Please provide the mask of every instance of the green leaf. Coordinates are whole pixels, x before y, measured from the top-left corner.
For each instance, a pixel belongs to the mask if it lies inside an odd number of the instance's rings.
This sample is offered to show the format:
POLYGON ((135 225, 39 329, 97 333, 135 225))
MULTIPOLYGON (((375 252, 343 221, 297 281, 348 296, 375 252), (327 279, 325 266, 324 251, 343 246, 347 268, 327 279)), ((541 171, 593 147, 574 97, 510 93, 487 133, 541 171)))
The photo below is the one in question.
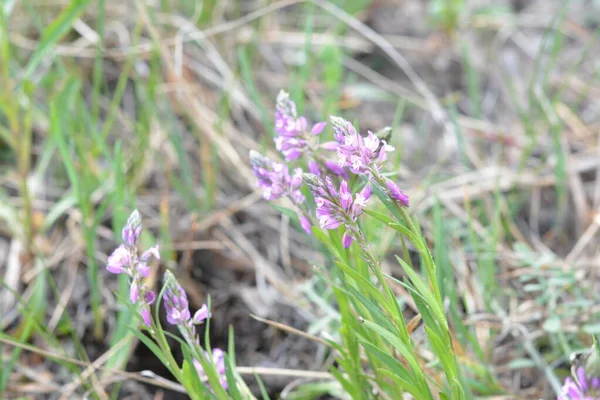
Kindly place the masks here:
POLYGON ((79 16, 83 13, 90 0, 73 0, 69 6, 64 9, 61 13, 44 31, 38 46, 30 58, 25 68, 22 76, 22 80, 29 79, 40 63, 45 55, 51 52, 54 45, 70 30, 72 25, 79 16))
POLYGON ((583 331, 584 332, 588 334, 600 334, 600 323, 597 323, 593 324, 585 324, 582 329, 583 331))
POLYGON ((236 400, 243 398, 238 388, 237 384, 237 380, 234 374, 234 366, 231 361, 229 356, 225 356, 226 371, 226 375, 229 391, 232 398, 236 400))
POLYGON ((548 332, 553 333, 559 332, 561 328, 561 321, 559 317, 555 315, 552 315, 545 321, 543 325, 543 329, 548 332))
POLYGON ((131 332, 156 356, 167 369, 173 373, 173 368, 179 368, 175 365, 171 365, 167 358, 163 352, 154 341, 148 337, 143 333, 134 327, 135 328, 131 328, 131 332))
POLYGON ((264 399, 262 400, 270 400, 270 398, 264 384, 258 374, 254 374, 256 380, 259 386, 262 398, 264 399))
POLYGON ((182 369, 183 381, 179 382, 186 388, 187 393, 192 399, 196 399, 201 400, 205 398, 199 394, 205 395, 207 391, 204 384, 200 380, 198 373, 195 367, 187 360, 192 358, 190 354, 188 349, 183 348, 185 360, 183 362, 182 369))
POLYGON ((411 373, 402 363, 380 348, 365 340, 361 340, 360 343, 365 349, 376 357, 391 369, 391 371, 395 377, 397 382, 402 389, 410 393, 414 396, 415 395, 414 390, 417 385, 411 373))

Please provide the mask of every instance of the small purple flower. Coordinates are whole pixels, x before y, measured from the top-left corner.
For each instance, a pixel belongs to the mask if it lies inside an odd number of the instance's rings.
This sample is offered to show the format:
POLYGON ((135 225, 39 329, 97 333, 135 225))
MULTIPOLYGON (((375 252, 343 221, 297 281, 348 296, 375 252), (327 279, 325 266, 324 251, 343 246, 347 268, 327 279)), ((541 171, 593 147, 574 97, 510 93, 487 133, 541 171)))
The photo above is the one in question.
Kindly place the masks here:
POLYGON ((347 248, 351 245, 353 239, 352 232, 348 227, 355 224, 358 217, 362 212, 371 194, 371 189, 368 184, 360 192, 353 196, 349 188, 347 181, 343 180, 340 185, 339 189, 336 188, 330 178, 326 177, 324 181, 318 177, 312 174, 305 174, 302 176, 315 197, 316 207, 316 212, 321 228, 326 229, 335 229, 344 224, 347 228, 342 240, 343 246, 347 248))
POLYGON ((178 325, 187 323, 191 317, 187 296, 185 291, 178 282, 167 283, 167 288, 164 293, 163 298, 167 314, 167 321, 173 325, 178 325))
POLYGON ((576 380, 570 377, 566 378, 559 397, 558 400, 596 400, 600 398, 600 377, 588 377, 584 367, 579 367, 576 371, 576 380))
POLYGON ((292 175, 290 175, 287 165, 276 163, 253 150, 250 153, 250 158, 257 181, 257 186, 263 189, 263 197, 267 200, 274 200, 283 197, 288 197, 294 204, 302 204, 305 200, 304 195, 299 191, 302 183, 302 169, 295 169, 292 175))
POLYGON ((192 319, 192 324, 197 325, 203 323, 205 320, 209 318, 211 314, 210 313, 206 304, 203 304, 201 308, 197 310, 192 319))
POLYGON ((328 123, 324 122, 319 122, 312 126, 309 134, 308 129, 308 123, 305 117, 297 115, 296 105, 290 98, 289 94, 281 89, 277 97, 275 112, 275 130, 278 136, 274 138, 276 149, 282 153, 286 161, 297 159, 304 153, 311 150, 310 136, 316 136, 322 133, 328 123))
POLYGON ((154 303, 156 299, 156 295, 154 291, 150 290, 148 290, 145 295, 145 300, 146 304, 150 305, 154 303))
POLYGON ((326 121, 316 123, 313 127, 312 126, 311 133, 314 135, 320 135, 326 127, 327 123, 326 121))
MULTIPOLYGON (((228 389, 228 385, 226 375, 225 358, 225 354, 222 349, 217 348, 212 349, 212 360, 214 364, 216 371, 219 375, 219 381, 222 387, 226 390, 228 389)), ((196 369, 201 380, 204 382, 208 381, 208 378, 201 363, 194 359, 194 365, 196 369)), ((204 355, 208 356, 207 351, 204 355)))
POLYGON ((110 273, 117 274, 127 273, 127 269, 129 266, 131 258, 129 251, 125 245, 121 245, 116 249, 115 249, 108 259, 107 265, 107 269, 110 273))
POLYGON ((278 135, 275 139, 276 148, 283 154, 287 161, 299 158, 307 148, 308 144, 302 137, 307 127, 307 120, 303 117, 298 118, 295 104, 290 98, 288 93, 282 90, 278 94, 276 102, 275 121, 275 130, 278 135))
POLYGON ((152 256, 158 260, 160 260, 160 256, 159 249, 158 245, 154 245, 156 246, 151 247, 142 254, 140 258, 144 261, 148 261, 148 259, 152 256))
POLYGON ((351 123, 339 117, 332 116, 330 119, 334 132, 334 137, 338 144, 337 148, 338 164, 341 167, 348 167, 350 171, 356 174, 364 174, 379 170, 381 166, 387 159, 386 153, 395 150, 392 146, 388 145, 384 140, 381 140, 373 133, 369 131, 367 137, 363 137, 359 134, 351 123))
POLYGON ((311 159, 308 163, 308 170, 309 172, 318 176, 321 176, 321 172, 319 166, 319 165, 316 161, 312 160, 311 159))
POLYGON ((336 141, 329 141, 327 142, 321 143, 319 147, 325 150, 330 151, 336 151, 339 146, 339 143, 336 141))
POLYGON ((137 282, 138 281, 133 281, 130 288, 130 301, 134 304, 136 304, 139 298, 139 286, 137 282))
POLYGON ((148 276, 150 271, 150 267, 148 266, 146 262, 141 261, 137 264, 136 268, 139 275, 139 276, 144 277, 144 278, 148 276))
POLYGON ((134 210, 129 217, 125 226, 122 231, 122 239, 126 246, 131 247, 135 247, 136 245, 142 230, 141 217, 138 211, 134 210))
POLYGON ((134 304, 138 304, 140 315, 147 326, 151 325, 150 311, 149 307, 155 300, 156 295, 144 285, 143 278, 147 277, 150 272, 150 268, 147 263, 151 256, 160 259, 158 245, 149 249, 140 256, 137 247, 137 243, 142 230, 142 224, 140 215, 138 211, 134 210, 129 217, 125 226, 122 231, 123 244, 113 251, 113 253, 109 256, 106 269, 111 273, 116 274, 126 274, 131 278, 129 292, 130 301, 134 304))
POLYGON ((307 234, 311 235, 312 233, 312 225, 310 221, 303 213, 299 212, 298 215, 301 227, 302 227, 307 234))
POLYGON ((173 325, 196 325, 201 323, 208 318, 210 315, 207 305, 203 305, 199 310, 198 309, 192 318, 189 308, 189 304, 186 292, 183 288, 176 280, 173 275, 169 273, 167 276, 165 284, 166 288, 163 295, 163 299, 167 315, 166 316, 169 323, 173 325))
POLYGON ((145 307, 142 307, 139 312, 140 312, 140 317, 141 315, 143 321, 146 326, 151 326, 151 321, 149 308, 145 307))
POLYGON ((340 167, 337 162, 331 161, 326 161, 324 164, 327 169, 335 175, 339 176, 345 179, 349 179, 349 177, 344 167, 340 167))
POLYGON ((394 182, 388 179, 386 179, 386 185, 389 191, 388 195, 389 194, 391 198, 397 201, 403 206, 408 207, 409 205, 409 197, 405 194, 402 191, 394 182))
POLYGON ((343 235, 342 240, 342 244, 344 248, 349 248, 351 245, 353 241, 352 236, 346 231, 343 235))

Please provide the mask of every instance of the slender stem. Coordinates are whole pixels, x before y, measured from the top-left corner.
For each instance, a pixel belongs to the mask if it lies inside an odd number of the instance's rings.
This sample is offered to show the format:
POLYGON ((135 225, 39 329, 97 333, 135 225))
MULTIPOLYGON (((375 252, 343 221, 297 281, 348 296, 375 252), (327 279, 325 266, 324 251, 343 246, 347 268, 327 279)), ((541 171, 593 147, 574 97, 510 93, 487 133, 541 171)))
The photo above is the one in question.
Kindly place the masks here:
POLYGON ((379 283, 384 291, 384 295, 389 298, 389 292, 390 291, 386 290, 387 286, 385 279, 381 270, 381 266, 379 261, 374 257, 372 253, 369 245, 362 231, 357 226, 356 222, 349 220, 346 224, 346 228, 350 230, 353 237, 361 247, 363 255, 365 259, 373 271, 379 283))

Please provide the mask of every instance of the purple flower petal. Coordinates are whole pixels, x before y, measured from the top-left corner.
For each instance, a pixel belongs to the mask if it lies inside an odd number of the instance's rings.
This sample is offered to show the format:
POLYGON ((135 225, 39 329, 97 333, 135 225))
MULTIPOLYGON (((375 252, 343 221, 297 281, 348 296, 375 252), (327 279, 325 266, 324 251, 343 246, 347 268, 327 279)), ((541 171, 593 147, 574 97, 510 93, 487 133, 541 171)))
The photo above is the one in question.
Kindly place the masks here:
POLYGON ((352 237, 351 236, 348 232, 345 232, 343 235, 342 240, 342 244, 344 248, 349 248, 351 245, 353 241, 352 237))
POLYGON ((402 191, 394 182, 388 179, 386 181, 386 185, 389 190, 390 194, 389 192, 391 198, 397 201, 402 205, 408 207, 409 205, 409 197, 405 194, 402 191))
POLYGON ((310 221, 304 214, 300 213, 298 213, 298 215, 300 222, 301 226, 305 231, 307 234, 311 235, 312 233, 312 225, 310 221))
POLYGON ((197 310, 192 319, 192 323, 197 325, 201 323, 207 319, 210 315, 208 308, 206 304, 203 304, 201 308, 197 310))
POLYGON ((136 304, 139 298, 139 289, 138 284, 135 280, 134 282, 132 282, 130 289, 130 299, 133 304, 136 304))
POLYGON ((146 326, 151 326, 151 320, 149 311, 147 307, 144 307, 140 310, 140 314, 146 326))
POLYGON ((156 295, 154 291, 150 290, 146 292, 145 296, 145 300, 146 304, 150 305, 154 303, 156 299, 156 295))
POLYGON ((158 245, 157 245, 150 248, 144 252, 140 258, 145 261, 147 261, 150 257, 151 256, 155 257, 158 260, 160 260, 160 256, 159 249, 158 245))
POLYGON ((113 251, 113 253, 109 256, 106 268, 110 273, 117 274, 127 273, 127 267, 129 266, 130 258, 129 250, 123 245, 121 245, 113 251))
POLYGON ((144 262, 139 262, 136 266, 137 273, 142 277, 146 277, 148 276, 150 271, 150 267, 144 262))
POLYGON ((326 121, 322 121, 317 123, 312 127, 311 132, 313 135, 320 135, 326 127, 327 123, 326 121))
POLYGON ((320 170, 319 165, 316 161, 312 160, 310 160, 308 164, 308 168, 309 172, 318 176, 322 175, 320 170))

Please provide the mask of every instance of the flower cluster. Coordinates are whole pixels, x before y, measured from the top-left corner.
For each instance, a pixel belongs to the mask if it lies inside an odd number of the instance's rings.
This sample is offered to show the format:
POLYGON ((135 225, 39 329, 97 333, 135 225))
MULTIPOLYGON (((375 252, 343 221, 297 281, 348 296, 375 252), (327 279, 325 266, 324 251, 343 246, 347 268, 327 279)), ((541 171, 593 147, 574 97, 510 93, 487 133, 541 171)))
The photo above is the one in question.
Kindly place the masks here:
MULTIPOLYGON (((165 290, 163 296, 163 300, 166 311, 166 316, 168 323, 177 326, 188 344, 192 346, 198 345, 198 341, 196 335, 195 325, 199 325, 211 316, 208 309, 207 305, 203 304, 192 316, 189 309, 189 304, 187 295, 184 289, 177 281, 171 272, 167 271, 165 275, 165 290)), ((220 382, 224 389, 228 388, 225 372, 224 353, 221 349, 215 348, 212 353, 212 358, 218 374, 220 382)), ((194 364, 202 381, 206 382, 208 379, 201 363, 194 359, 194 364)))
POLYGON ((288 93, 283 90, 277 95, 275 117, 275 130, 278 135, 274 140, 277 150, 281 152, 287 161, 293 160, 298 158, 309 149, 309 141, 310 135, 319 135, 325 128, 326 122, 315 123, 308 134, 308 123, 305 117, 298 117, 295 103, 290 98, 288 93))
POLYGON ((343 118, 332 116, 330 119, 334 132, 334 137, 338 143, 337 147, 338 163, 339 167, 347 167, 352 173, 362 175, 367 175, 369 180, 373 179, 377 181, 392 199, 397 201, 402 206, 409 207, 409 197, 390 179, 382 176, 380 173, 381 166, 387 161, 387 153, 394 151, 394 147, 390 146, 386 141, 378 138, 374 133, 369 131, 365 139, 359 134, 351 123, 343 118))
MULTIPOLYGON (((326 122, 320 122, 314 125, 309 133, 307 119, 297 115, 296 105, 285 91, 280 91, 276 101, 275 128, 277 135, 275 139, 276 148, 282 153, 286 161, 294 160, 306 154, 308 173, 303 175, 314 195, 317 206, 316 213, 322 228, 335 229, 343 224, 347 228, 343 238, 344 247, 350 246, 358 232, 356 221, 370 195, 371 184, 375 184, 400 206, 409 207, 409 197, 390 179, 381 173, 381 167, 387 162, 387 154, 395 149, 387 143, 385 135, 380 137, 370 130, 364 138, 349 121, 339 117, 331 116, 330 120, 334 133, 334 141, 318 144, 318 139, 311 139, 321 134, 326 126, 326 122), (353 197, 348 184, 350 179, 348 171, 366 178, 367 183, 364 189, 353 197), (331 179, 324 171, 340 178, 339 190, 334 186, 331 179), (336 162, 325 155, 320 151, 335 151, 337 156, 336 162)), ((300 191, 302 180, 302 169, 296 168, 291 175, 287 165, 274 162, 254 151, 250 151, 250 157, 254 172, 258 180, 258 186, 263 189, 263 197, 269 201, 284 197, 290 198, 297 211, 301 224, 307 233, 311 234, 311 223, 307 216, 305 198, 300 191)))
POLYGON ((173 280, 167 280, 167 286, 163 295, 163 299, 167 315, 167 321, 173 325, 197 325, 202 323, 210 316, 207 305, 203 304, 201 308, 197 310, 193 317, 191 315, 187 295, 184 289, 176 280, 172 279, 173 280))
POLYGON ((596 376, 590 378, 586 375, 586 371, 584 367, 579 367, 576 371, 576 379, 569 377, 566 378, 559 397, 558 400, 596 400, 600 399, 600 377, 596 376))
POLYGON ((300 204, 305 201, 305 197, 300 191, 300 187, 302 183, 302 170, 298 168, 290 175, 288 167, 284 164, 276 163, 264 156, 253 150, 250 153, 250 159, 257 181, 258 187, 263 188, 263 197, 267 200, 274 200, 283 197, 288 197, 294 204, 300 204))
POLYGON ((387 159, 387 152, 395 151, 393 147, 387 144, 385 140, 380 140, 374 133, 369 131, 365 139, 359 134, 351 123, 339 117, 332 116, 330 119, 334 132, 334 137, 338 143, 337 149, 338 161, 340 167, 348 167, 350 171, 356 174, 363 174, 368 173, 374 170, 378 172, 380 168, 387 159))
MULTIPOLYGON (((212 360, 216 368, 216 370, 219 375, 219 380, 222 387, 227 390, 228 386, 226 377, 225 360, 225 354, 222 350, 218 348, 214 348, 212 351, 212 360)), ((208 378, 201 363, 198 360, 194 359, 194 365, 196 369, 201 380, 204 382, 208 381, 208 378)), ((205 356, 208 357, 208 352, 205 352, 205 356)))
POLYGON ((148 264, 150 257, 160 258, 158 246, 152 247, 139 256, 137 247, 137 243, 142 230, 141 218, 139 213, 136 209, 130 216, 122 232, 123 243, 109 256, 106 268, 110 273, 117 274, 126 274, 131 278, 130 293, 130 299, 133 304, 140 303, 140 314, 145 324, 150 327, 150 305, 156 300, 156 294, 142 283, 142 279, 148 276, 150 271, 148 264))
MULTIPOLYGON (((152 326, 151 333, 155 327, 152 322, 150 311, 150 305, 156 301, 156 294, 142 283, 142 279, 148 276, 150 271, 148 264, 151 255, 160 260, 160 255, 157 246, 151 248, 142 254, 138 254, 137 244, 142 231, 141 217, 136 209, 130 216, 122 232, 123 243, 108 257, 107 270, 112 274, 126 274, 131 278, 130 293, 130 299, 133 304, 139 304, 140 314, 146 326, 152 326)), ((190 314, 188 298, 184 289, 177 281, 171 272, 167 270, 165 274, 165 286, 163 299, 166 310, 166 318, 169 323, 178 327, 186 342, 192 347, 202 351, 196 336, 195 325, 200 324, 211 316, 206 303, 192 315, 190 314)), ((213 349, 212 358, 222 386, 227 390, 227 382, 225 372, 225 353, 220 349, 213 349)), ((193 361, 201 379, 206 382, 207 378, 204 370, 198 362, 193 361)))
POLYGON ((313 174, 304 174, 303 177, 315 197, 316 207, 316 212, 321 228, 328 229, 336 229, 343 224, 347 228, 343 236, 342 241, 344 247, 347 248, 351 245, 356 233, 353 230, 358 216, 362 214, 363 209, 367 202, 371 194, 371 189, 368 184, 358 193, 354 197, 349 189, 348 184, 346 180, 342 180, 338 190, 328 176, 323 180, 313 174))

